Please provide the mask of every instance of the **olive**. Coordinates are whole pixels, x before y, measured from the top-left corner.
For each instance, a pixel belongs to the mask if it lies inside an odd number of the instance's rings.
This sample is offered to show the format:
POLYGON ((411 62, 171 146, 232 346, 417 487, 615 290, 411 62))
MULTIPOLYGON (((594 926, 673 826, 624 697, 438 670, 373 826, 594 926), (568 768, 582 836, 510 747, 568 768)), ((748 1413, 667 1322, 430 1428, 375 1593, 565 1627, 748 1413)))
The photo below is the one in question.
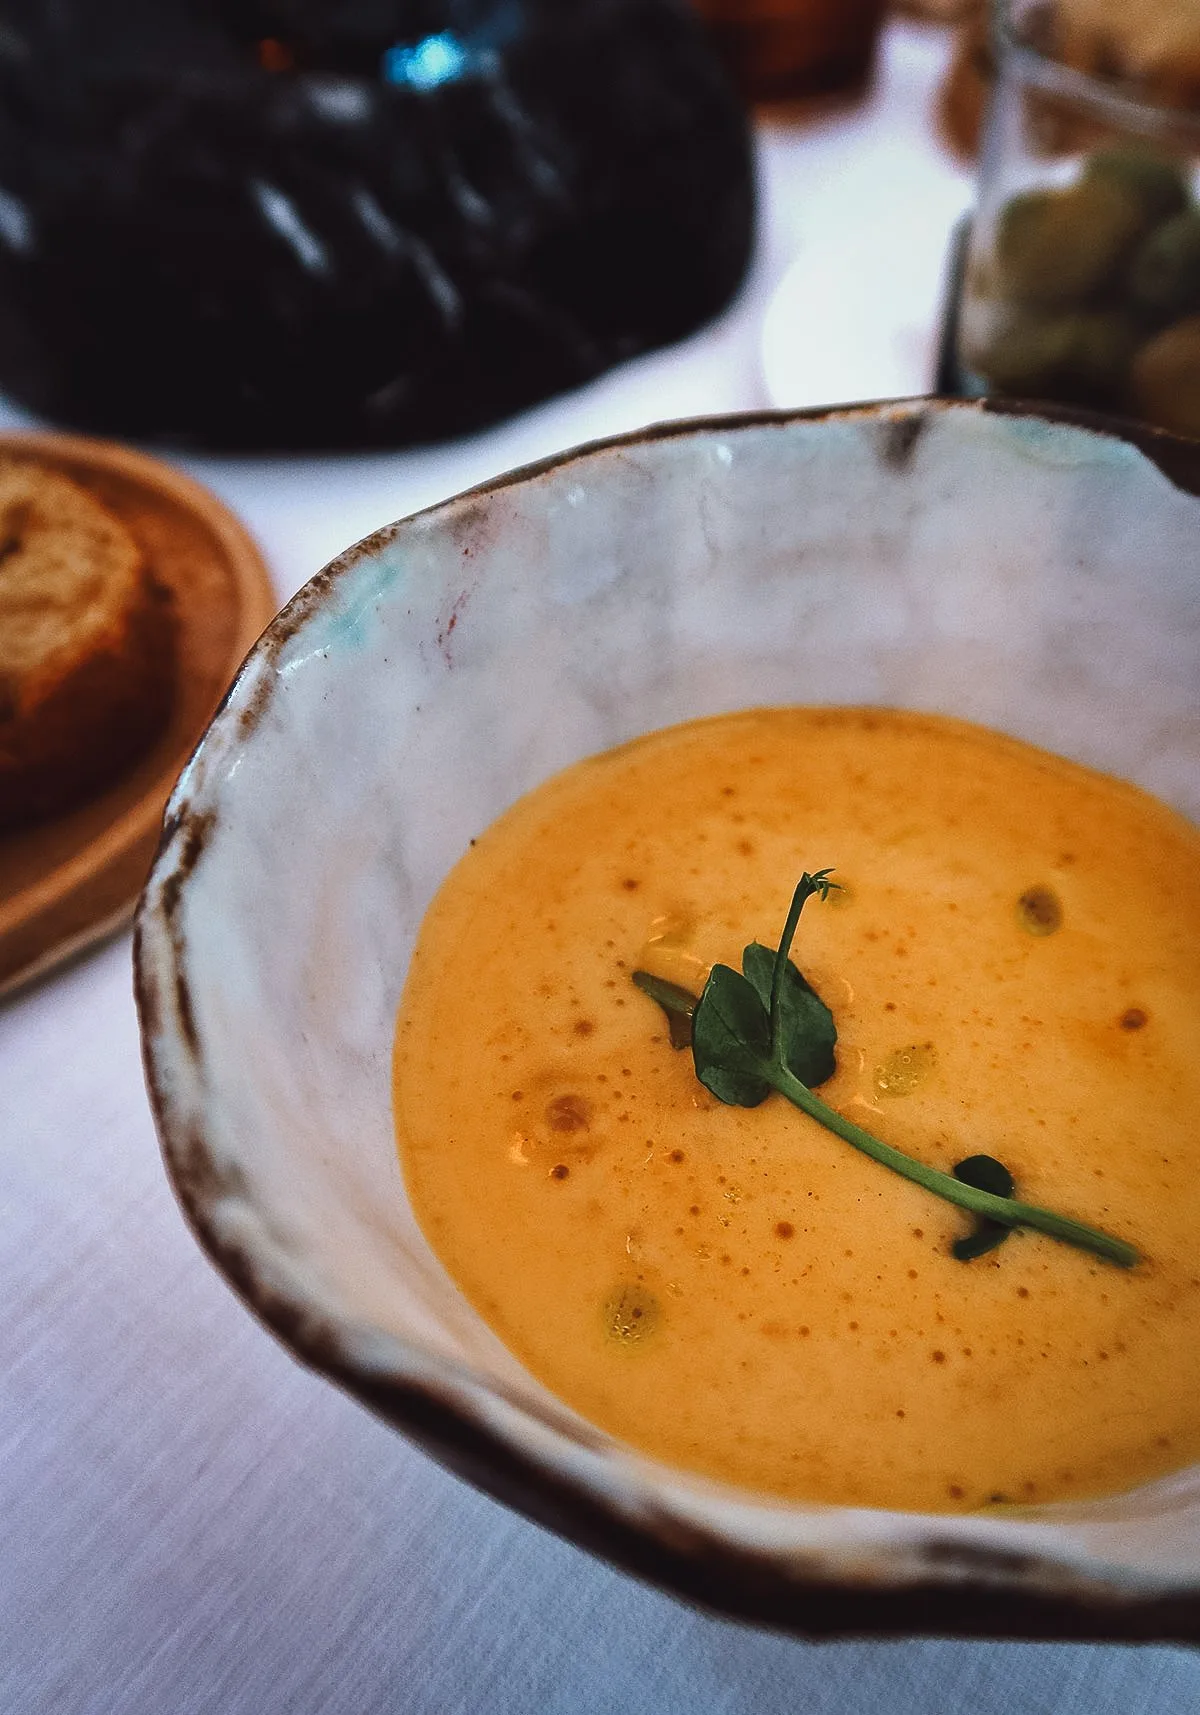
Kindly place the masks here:
POLYGON ((1090 311, 1049 316, 1028 314, 1013 319, 971 360, 985 380, 998 391, 1033 398, 1067 399, 1087 404, 1113 403, 1122 393, 1128 366, 1139 335, 1129 318, 1115 311, 1090 311))
POLYGON ((1183 211, 1190 203, 1188 183, 1180 166, 1146 150, 1133 147, 1113 147, 1094 151, 1086 162, 1083 177, 1085 181, 1104 182, 1117 187, 1139 207, 1148 226, 1183 211))
POLYGON ((1193 316, 1172 325, 1142 347, 1133 363, 1130 376, 1130 396, 1138 412, 1148 420, 1181 435, 1200 439, 1200 316, 1193 316))
POLYGON ((1060 309, 1086 301, 1111 282, 1148 223, 1137 202, 1118 185, 1104 178, 1084 179, 1063 190, 1038 189, 1020 193, 1007 203, 998 217, 995 239, 996 286, 1000 295, 1013 301, 1060 309))
POLYGON ((1140 310, 1149 315, 1173 318, 1200 307, 1200 211, 1189 210, 1176 215, 1154 228, 1138 247, 1130 263, 1127 281, 1129 300, 1140 310))

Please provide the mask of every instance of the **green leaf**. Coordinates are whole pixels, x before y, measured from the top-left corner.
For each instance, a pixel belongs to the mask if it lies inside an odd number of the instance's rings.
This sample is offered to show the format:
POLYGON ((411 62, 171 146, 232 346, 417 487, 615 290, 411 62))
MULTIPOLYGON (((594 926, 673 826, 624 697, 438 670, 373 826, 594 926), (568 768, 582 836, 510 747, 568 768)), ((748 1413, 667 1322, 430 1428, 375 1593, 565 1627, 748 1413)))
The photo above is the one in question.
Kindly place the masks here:
POLYGON ((698 1003, 697 997, 681 986, 641 970, 636 970, 631 974, 634 984, 661 1008, 667 1019, 671 1046, 678 1051, 690 1047, 692 1042, 692 1021, 698 1003))
POLYGON ((1013 1229, 986 1217, 979 1217, 973 1231, 966 1236, 955 1239, 951 1246, 951 1252, 955 1259, 961 1262, 969 1262, 987 1254, 996 1249, 1009 1237, 1013 1229))
MULTIPOLYGON (((955 1178, 966 1184, 999 1197, 1012 1198, 1015 1187, 1013 1177, 1004 1164, 984 1153, 961 1160, 953 1169, 955 1178)), ((975 1227, 971 1233, 952 1242, 951 1251, 956 1260, 963 1262, 974 1260, 993 1251, 1009 1237, 1013 1229, 987 1216, 976 1216, 975 1227)))
POLYGON ((731 968, 720 964, 713 966, 692 1020, 692 1048, 697 1077, 720 1101, 750 1108, 762 1102, 771 1091, 771 1032, 768 1012, 752 984, 731 968))
MULTIPOLYGON (((838 1031, 831 1011, 791 960, 786 959, 777 999, 777 1025, 784 1063, 794 1076, 811 1088, 826 1082, 836 1070, 835 1049, 838 1031)), ((770 1006, 776 952, 755 941, 744 949, 742 970, 767 1010, 770 1006)))
POLYGON ((1012 1198, 1015 1188, 1015 1183, 1012 1175, 1003 1163, 988 1155, 978 1154, 960 1161, 953 1169, 955 1177, 964 1183, 999 1197, 1012 1198))

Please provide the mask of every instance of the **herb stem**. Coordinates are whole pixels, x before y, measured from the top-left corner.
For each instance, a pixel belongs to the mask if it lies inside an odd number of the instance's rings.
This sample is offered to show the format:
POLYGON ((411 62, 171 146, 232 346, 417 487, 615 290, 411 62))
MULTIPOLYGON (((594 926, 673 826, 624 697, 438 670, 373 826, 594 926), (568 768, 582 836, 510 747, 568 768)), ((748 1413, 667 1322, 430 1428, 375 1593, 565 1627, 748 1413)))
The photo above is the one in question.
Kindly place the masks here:
POLYGON ((925 1189, 962 1208, 1010 1227, 1030 1227, 1117 1265, 1128 1269, 1140 1262, 1139 1252, 1131 1245, 1112 1236, 1039 1207, 988 1193, 916 1160, 880 1140, 832 1108, 783 1066, 773 1063, 768 1079, 779 1093, 853 1147, 925 1189))
POLYGON ((770 1029, 773 1059, 780 1068, 784 1070, 784 1052, 780 1016, 780 996, 791 947, 803 907, 809 897, 819 890, 813 878, 806 871, 795 888, 773 965, 769 1004, 770 1029))
POLYGON ((780 1003, 791 947, 803 908, 808 899, 816 895, 825 900, 831 888, 840 890, 840 883, 829 881, 830 869, 826 868, 811 874, 804 872, 794 890, 788 913, 776 953, 773 967, 768 1010, 773 1061, 782 1069, 786 1069, 785 1057, 786 1049, 780 1003))

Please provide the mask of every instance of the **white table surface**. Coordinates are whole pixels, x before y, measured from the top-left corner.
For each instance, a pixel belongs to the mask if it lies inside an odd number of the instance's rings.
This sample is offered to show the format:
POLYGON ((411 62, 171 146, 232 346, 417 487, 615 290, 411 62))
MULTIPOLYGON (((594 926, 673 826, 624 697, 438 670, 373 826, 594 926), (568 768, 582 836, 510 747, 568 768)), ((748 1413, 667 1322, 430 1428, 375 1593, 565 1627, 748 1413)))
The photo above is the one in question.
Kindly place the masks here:
MULTIPOLYGON (((142 1082, 130 981, 130 940, 125 934, 0 1009, 0 1715, 638 1715, 867 1715, 1107 1715, 1200 1710, 1200 1657, 1178 1650, 915 1642, 806 1646, 705 1617, 620 1575, 475 1494, 289 1359, 243 1311, 186 1232, 164 1179, 142 1082)), ((366 531, 507 468, 580 441, 668 417, 809 401, 806 363, 777 327, 763 369, 763 328, 806 255, 829 284, 855 266, 885 170, 891 199, 908 198, 930 259, 968 185, 936 151, 924 118, 945 47, 941 37, 899 25, 888 36, 882 85, 867 109, 801 127, 770 123, 760 130, 764 212, 757 262, 739 302, 710 330, 487 434, 435 450, 336 457, 179 459, 237 510, 263 543, 281 598, 366 531)), ((886 396, 927 347, 935 306, 925 326, 899 330, 869 392, 886 396)), ((862 340, 892 317, 884 269, 862 340)), ((836 331, 856 383, 862 379, 854 327, 836 331)), ((837 397, 839 375, 826 340, 818 384, 837 397)), ((0 404, 0 426, 29 421, 0 404)))

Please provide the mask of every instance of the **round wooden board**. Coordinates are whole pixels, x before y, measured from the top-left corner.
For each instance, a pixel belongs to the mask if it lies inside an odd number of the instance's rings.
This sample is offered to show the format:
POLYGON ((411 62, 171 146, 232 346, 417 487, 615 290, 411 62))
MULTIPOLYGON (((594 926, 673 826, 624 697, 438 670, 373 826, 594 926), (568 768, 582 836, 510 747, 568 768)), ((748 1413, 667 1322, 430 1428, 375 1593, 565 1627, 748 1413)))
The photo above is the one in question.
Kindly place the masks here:
POLYGON ((152 750, 111 788, 70 813, 39 826, 0 837, 0 996, 33 979, 83 948, 120 928, 132 915, 158 840, 163 809, 169 792, 233 676, 278 606, 262 556, 247 531, 214 496, 168 465, 118 444, 53 434, 0 434, 0 455, 32 457, 65 473, 91 491, 120 517, 142 547, 158 580, 172 592, 178 625, 179 661, 176 695, 170 724, 152 750))

